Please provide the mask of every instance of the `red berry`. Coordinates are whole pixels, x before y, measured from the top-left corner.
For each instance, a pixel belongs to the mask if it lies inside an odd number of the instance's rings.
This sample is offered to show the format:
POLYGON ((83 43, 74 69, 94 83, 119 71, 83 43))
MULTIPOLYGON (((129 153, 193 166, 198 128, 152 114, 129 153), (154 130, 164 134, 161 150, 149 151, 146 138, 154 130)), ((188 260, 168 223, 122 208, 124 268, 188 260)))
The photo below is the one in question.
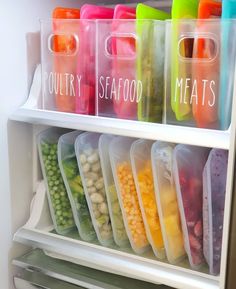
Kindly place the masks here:
POLYGON ((201 244, 193 235, 189 235, 189 237, 190 247, 196 250, 200 250, 202 248, 201 244))
POLYGON ((203 233, 202 222, 199 220, 196 224, 194 228, 194 232, 195 236, 200 237, 202 237, 203 233))

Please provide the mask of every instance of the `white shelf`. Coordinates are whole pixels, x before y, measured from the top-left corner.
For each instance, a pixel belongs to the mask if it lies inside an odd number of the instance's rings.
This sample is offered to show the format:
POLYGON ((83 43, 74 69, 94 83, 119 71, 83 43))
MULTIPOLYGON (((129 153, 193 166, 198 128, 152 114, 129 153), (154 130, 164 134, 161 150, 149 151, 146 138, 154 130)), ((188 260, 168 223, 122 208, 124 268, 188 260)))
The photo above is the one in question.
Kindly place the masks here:
POLYGON ((48 111, 30 108, 20 108, 11 115, 10 119, 23 122, 68 128, 73 129, 98 132, 125 136, 155 140, 160 140, 169 142, 186 144, 209 147, 212 147, 224 149, 229 149, 230 141, 230 130, 226 131, 211 130, 172 125, 158 124, 143 122, 117 119, 94 116, 81 115, 54 111, 48 111))
POLYGON ((31 207, 31 216, 27 224, 18 230, 13 237, 15 241, 50 252, 50 256, 58 257, 81 265, 108 272, 157 284, 159 283, 180 289, 220 289, 219 278, 203 272, 194 271, 187 267, 185 262, 175 266, 168 263, 158 261, 150 251, 147 255, 141 256, 135 255, 132 251, 128 249, 121 251, 120 249, 108 248, 103 247, 98 244, 87 243, 78 239, 61 236, 51 232, 52 228, 52 222, 49 214, 44 185, 42 181, 39 185, 34 201, 31 207))
POLYGON ((229 150, 230 145, 231 129, 224 131, 204 129, 173 125, 159 124, 137 121, 124 120, 112 118, 108 118, 93 116, 82 115, 53 111, 49 111, 38 109, 40 107, 41 93, 41 69, 39 64, 35 71, 35 72, 28 99, 24 105, 18 109, 11 115, 10 119, 18 121, 36 124, 61 127, 78 130, 92 131, 131 137, 165 141, 169 142, 187 144, 192 145, 225 149, 229 150))

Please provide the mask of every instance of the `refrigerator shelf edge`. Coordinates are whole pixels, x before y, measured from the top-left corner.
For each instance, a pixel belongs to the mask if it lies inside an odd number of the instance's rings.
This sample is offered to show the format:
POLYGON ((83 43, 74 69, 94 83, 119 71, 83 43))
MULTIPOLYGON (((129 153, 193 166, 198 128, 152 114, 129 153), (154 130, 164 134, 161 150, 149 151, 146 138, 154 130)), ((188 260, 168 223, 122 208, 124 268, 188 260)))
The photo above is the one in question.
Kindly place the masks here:
POLYGON ((199 146, 219 148, 228 150, 230 143, 230 129, 226 131, 212 130, 170 125, 150 123, 135 121, 116 119, 106 118, 102 117, 73 114, 53 111, 48 111, 32 108, 22 108, 17 109, 11 116, 10 119, 12 120, 36 124, 54 126, 87 131, 93 131, 110 134, 155 140, 160 140, 168 142, 179 143, 199 146))
POLYGON ((117 249, 106 248, 96 244, 88 243, 49 232, 51 222, 48 210, 46 197, 42 182, 39 189, 36 194, 32 205, 31 216, 27 224, 18 230, 14 236, 14 241, 16 241, 30 246, 39 248, 52 253, 56 256, 59 255, 72 262, 99 270, 116 274, 157 284, 161 283, 168 286, 174 287, 178 289, 200 289, 204 288, 213 289, 219 289, 219 277, 211 276, 205 273, 195 271, 179 266, 174 266, 167 263, 157 261, 154 256, 148 257, 138 256, 132 253, 121 251, 117 249))

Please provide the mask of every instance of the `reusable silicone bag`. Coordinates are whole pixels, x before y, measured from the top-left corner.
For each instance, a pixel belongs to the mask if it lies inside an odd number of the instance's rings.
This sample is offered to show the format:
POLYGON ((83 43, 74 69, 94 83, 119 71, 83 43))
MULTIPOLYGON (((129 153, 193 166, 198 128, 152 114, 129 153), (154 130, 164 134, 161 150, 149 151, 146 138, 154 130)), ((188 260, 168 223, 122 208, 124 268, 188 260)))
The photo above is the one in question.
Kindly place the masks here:
POLYGON ((54 10, 52 16, 52 24, 50 20, 48 23, 42 24, 42 55, 43 57, 42 62, 44 74, 43 76, 44 90, 44 108, 67 112, 75 112, 75 86, 77 78, 76 69, 78 54, 78 23, 75 19, 80 19, 80 9, 64 8, 59 7, 54 10), (47 69, 50 64, 51 67, 47 69), (44 61, 44 55, 46 59, 44 61))
POLYGON ((173 160, 173 151, 175 146, 174 144, 162 142, 158 141, 153 144, 151 153, 153 173, 155 189, 155 192, 159 215, 162 233, 164 241, 166 253, 168 261, 172 264, 176 264, 182 260, 186 257, 186 253, 184 247, 184 242, 178 205, 177 198, 176 188, 174 180, 172 164, 173 160))
POLYGON ((202 176, 203 171, 208 155, 209 150, 205 148, 183 145, 177 145, 174 150, 173 165, 175 182, 180 213, 185 247, 191 267, 197 270, 205 262, 203 252, 203 224, 202 211, 203 199, 202 176))
POLYGON ((115 136, 106 134, 101 134, 99 141, 99 152, 104 180, 105 187, 107 200, 111 221, 113 232, 114 239, 116 244, 121 247, 126 247, 129 245, 129 241, 126 232, 123 219, 119 202, 112 172, 109 154, 109 148, 111 143, 115 136))
POLYGON ((81 132, 82 131, 75 131, 63 135, 59 138, 58 145, 58 160, 60 169, 64 182, 70 202, 75 222, 78 229, 79 234, 84 241, 91 241, 96 238, 96 234, 94 230, 88 207, 80 174, 76 157, 75 152, 74 144, 76 139, 81 132))
MULTIPOLYGON (((133 119, 137 119, 137 103, 135 100, 135 91, 134 87, 131 87, 132 83, 136 78, 136 69, 135 65, 136 49, 135 28, 135 21, 121 21, 124 19, 136 19, 136 10, 135 8, 122 5, 116 5, 114 13, 114 20, 112 23, 112 55, 114 56, 113 61, 112 75, 114 79, 120 79, 122 78, 126 80, 121 84, 120 90, 119 97, 113 99, 114 112, 118 118, 133 119), (134 98, 127 99, 127 89, 126 85, 129 81, 130 85, 128 94, 134 98)), ((118 95, 118 90, 115 94, 118 95)))
POLYGON ((147 238, 143 220, 139 203, 137 193, 135 186, 134 178, 131 165, 130 152, 131 145, 136 140, 132 138, 122 137, 117 137, 110 143, 109 151, 113 174, 117 191, 119 201, 126 230, 131 246, 135 253, 142 254, 150 248, 147 238))
POLYGON ((74 229, 75 225, 71 208, 70 202, 68 198, 67 193, 60 170, 58 162, 57 150, 59 137, 69 131, 63 129, 51 128, 41 132, 37 137, 37 140, 39 155, 40 162, 46 189, 49 207, 54 227, 57 233, 63 235, 74 229))
MULTIPOLYGON (((169 33, 171 40, 171 78, 171 108, 175 114, 176 120, 181 121, 189 119, 189 114, 191 114, 191 108, 190 104, 182 101, 182 96, 180 91, 176 90, 176 81, 179 79, 186 78, 189 69, 184 62, 179 63, 179 50, 181 50, 181 55, 184 57, 191 57, 193 44, 193 40, 184 38, 180 44, 179 40, 179 36, 181 36, 183 32, 185 32, 190 29, 189 26, 183 25, 182 27, 181 21, 175 21, 178 19, 192 19, 197 18, 199 0, 174 0, 172 4, 172 19, 173 19, 171 31, 166 31, 169 33)), ((189 98, 189 92, 185 97, 189 98)))
POLYGON ((152 247, 153 251, 157 258, 162 259, 166 258, 165 251, 161 228, 159 218, 158 211, 155 198, 153 175, 151 161, 151 149, 153 142, 148 140, 140 140, 142 139, 136 141, 132 144, 130 152, 132 167, 138 198, 141 211, 145 227, 148 240, 152 247))
POLYGON ((224 217, 225 198, 226 184, 227 170, 228 156, 228 152, 223 150, 217 149, 212 149, 209 155, 209 157, 204 169, 203 176, 203 214, 204 250, 204 255, 207 262, 210 270, 210 274, 217 275, 220 273, 221 254, 222 246, 223 221, 224 217))
POLYGON ((196 32, 198 35, 195 39, 193 53, 193 59, 195 59, 192 64, 193 76, 193 83, 192 90, 196 89, 195 91, 197 99, 192 104, 193 115, 198 127, 209 128, 218 128, 218 98, 220 71, 220 51, 217 52, 217 49, 220 49, 220 21, 215 23, 213 25, 202 19, 221 18, 222 6, 221 2, 209 0, 200 0, 199 5, 198 16, 199 20, 197 21, 196 32), (218 41, 213 40, 214 35, 218 36, 218 41), (210 85, 207 84, 210 77, 210 85))
POLYGON ((93 5, 86 4, 81 7, 80 14, 81 21, 79 26, 80 40, 79 54, 82 56, 78 58, 77 74, 82 76, 79 87, 77 84, 76 97, 76 112, 80 114, 84 114, 95 115, 96 88, 96 71, 95 73, 96 63, 95 59, 96 57, 96 23, 95 19, 112 19, 113 17, 114 9, 110 8, 93 5))
POLYGON ((228 129, 231 121, 231 115, 233 94, 235 69, 236 53, 235 39, 236 35, 236 0, 222 0, 222 21, 223 21, 221 29, 221 60, 220 69, 221 73, 220 78, 220 87, 219 110, 219 114, 220 128, 224 130, 228 129))
POLYGON ((172 17, 167 13, 140 3, 137 5, 136 12, 137 21, 136 22, 137 35, 138 39, 137 52, 137 79, 141 81, 143 85, 143 92, 141 100, 138 103, 138 120, 142 121, 157 122, 162 122, 164 83, 164 70, 165 48, 165 23, 161 21, 149 21, 146 19, 161 20, 169 19, 172 17))
POLYGON ((104 183, 98 150, 98 145, 100 134, 91 132, 85 132, 77 137, 75 144, 75 150, 83 185, 88 206, 92 220, 93 225, 98 239, 101 244, 105 246, 109 246, 113 244, 113 236, 107 202, 105 188, 104 183))

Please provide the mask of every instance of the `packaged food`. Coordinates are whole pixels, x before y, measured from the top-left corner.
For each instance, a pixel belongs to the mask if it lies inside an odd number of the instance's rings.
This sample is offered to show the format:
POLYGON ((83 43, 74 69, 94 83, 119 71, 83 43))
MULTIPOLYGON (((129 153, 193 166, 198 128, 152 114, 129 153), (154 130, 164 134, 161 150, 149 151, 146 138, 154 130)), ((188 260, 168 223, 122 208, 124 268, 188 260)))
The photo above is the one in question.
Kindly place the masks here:
POLYGON ((111 143, 115 136, 106 134, 101 134, 99 141, 99 152, 101 164, 104 180, 105 187, 107 200, 111 221, 113 232, 114 240, 117 245, 121 247, 126 247, 129 245, 129 241, 126 232, 123 219, 119 202, 116 189, 112 172, 109 154, 109 147, 111 143))
POLYGON ((118 97, 113 98, 113 104, 114 110, 116 117, 120 118, 129 119, 137 119, 137 106, 135 85, 136 77, 136 48, 135 25, 135 21, 124 21, 124 19, 131 19, 131 20, 136 18, 136 10, 135 8, 122 5, 116 5, 115 7, 113 20, 112 25, 112 54, 113 58, 112 77, 117 80, 124 79, 122 83, 120 82, 116 92, 114 92, 118 97))
POLYGON ((52 16, 53 20, 53 38, 52 36, 53 47, 52 47, 54 55, 53 57, 54 61, 54 70, 52 75, 48 74, 49 92, 54 92, 55 96, 55 101, 56 109, 60 111, 67 112, 75 112, 75 85, 77 60, 78 42, 78 25, 76 25, 76 21, 70 21, 70 19, 80 19, 80 9, 58 7, 54 9, 52 16), (54 85, 50 88, 50 82, 54 81, 54 85))
POLYGON ((236 18, 236 0, 222 0, 222 13, 221 36, 221 60, 220 69, 221 73, 220 78, 220 83, 219 110, 219 115, 220 129, 224 130, 228 129, 231 121, 231 115, 233 94, 234 82, 234 73, 236 57, 236 46, 234 40, 236 36, 236 23, 234 19, 236 18))
POLYGON ((60 169, 64 182, 70 202, 76 226, 77 226, 80 237, 85 241, 91 241, 96 238, 96 234, 94 230, 86 199, 78 165, 75 153, 74 143, 79 134, 81 134, 81 131, 75 131, 63 135, 59 138, 58 145, 58 160, 60 169))
POLYGON ((195 85, 195 93, 197 97, 197 101, 192 101, 192 109, 194 118, 198 127, 215 129, 219 127, 218 120, 218 104, 220 68, 220 55, 217 51, 218 42, 214 40, 213 35, 220 36, 220 22, 215 23, 213 30, 212 24, 208 24, 204 19, 217 18, 221 18, 222 6, 221 2, 212 0, 199 0, 198 19, 196 29, 196 35, 194 43, 193 56, 192 68, 193 72, 192 73, 195 85), (210 80, 210 85, 207 85, 208 80, 210 80), (205 34, 205 36, 201 36, 205 34))
POLYGON ((199 268, 205 262, 203 252, 203 222, 202 213, 203 199, 202 176, 203 170, 208 156, 209 150, 206 148, 184 145, 177 145, 174 150, 173 165, 176 188, 179 207, 184 238, 185 249, 187 253, 191 267, 195 269, 199 268))
POLYGON ((65 129, 50 128, 41 132, 38 136, 37 139, 39 155, 40 162, 47 193, 49 207, 52 219, 55 229, 58 234, 66 234, 75 227, 71 206, 68 198, 67 193, 60 170, 58 162, 57 149, 59 137, 67 132, 65 129))
POLYGON ((153 175, 152 171, 151 158, 151 149, 153 142, 148 140, 143 140, 141 139, 136 141, 132 144, 130 152, 132 167, 138 198, 141 211, 145 227, 148 240, 152 247, 153 251, 157 258, 162 259, 166 258, 165 251, 161 228, 157 206, 155 197, 153 175))
POLYGON ((222 244, 223 223, 225 202, 226 180, 227 175, 228 153, 227 151, 219 149, 212 149, 209 155, 208 160, 205 166, 203 174, 203 231, 204 235, 203 242, 204 255, 207 262, 210 270, 210 274, 217 275, 220 273, 221 254, 222 244))
POLYGON ((109 213, 108 208, 105 189, 100 160, 98 149, 98 145, 100 134, 91 132, 87 132, 78 136, 75 142, 75 150, 83 185, 87 202, 92 220, 94 228, 96 232, 98 240, 102 245, 107 246, 111 245, 113 242, 113 236, 109 213))
POLYGON ((190 97, 190 93, 187 91, 183 101, 182 89, 176 89, 176 83, 182 79, 185 80, 187 76, 186 75, 188 72, 188 68, 185 64, 184 61, 180 63, 179 58, 179 53, 182 57, 191 58, 193 46, 193 39, 185 37, 181 43, 179 41, 179 36, 180 35, 190 28, 188 27, 182 26, 180 19, 193 18, 191 19, 197 18, 199 0, 174 0, 172 4, 172 19, 174 20, 171 25, 171 31, 166 32, 171 34, 171 73, 171 107, 175 115, 177 121, 184 121, 189 119, 192 112, 191 106, 188 100, 190 97))
POLYGON ((96 80, 95 69, 96 65, 95 61, 96 55, 96 23, 95 19, 112 19, 113 17, 114 9, 106 7, 102 7, 94 5, 85 4, 81 7, 80 14, 81 21, 80 19, 79 29, 80 39, 79 54, 82 56, 78 58, 77 74, 82 76, 78 86, 76 86, 76 112, 80 114, 84 114, 95 115, 96 86, 96 80))
POLYGON ((186 257, 186 253, 184 247, 184 242, 182 230, 178 204, 177 200, 177 196, 173 173, 172 162, 173 164, 173 151, 175 146, 174 144, 157 141, 153 144, 151 153, 154 181, 156 198, 161 227, 165 246, 166 253, 168 261, 172 264, 176 264, 186 257))
POLYGON ((143 4, 139 3, 136 9, 136 19, 137 17, 136 25, 138 44, 136 47, 137 51, 137 79, 141 81, 143 89, 141 98, 138 104, 138 120, 142 121, 157 122, 162 122, 164 86, 164 70, 165 48, 165 22, 160 21, 151 21, 151 19, 156 20, 163 20, 171 18, 170 14, 143 4))
POLYGON ((118 195, 120 205, 125 226, 126 230, 132 249, 138 254, 142 254, 150 248, 147 238, 143 220, 136 189, 133 175, 132 170, 130 156, 130 150, 131 146, 135 139, 131 138, 123 137, 117 137, 110 143, 109 151, 113 174, 118 195))

